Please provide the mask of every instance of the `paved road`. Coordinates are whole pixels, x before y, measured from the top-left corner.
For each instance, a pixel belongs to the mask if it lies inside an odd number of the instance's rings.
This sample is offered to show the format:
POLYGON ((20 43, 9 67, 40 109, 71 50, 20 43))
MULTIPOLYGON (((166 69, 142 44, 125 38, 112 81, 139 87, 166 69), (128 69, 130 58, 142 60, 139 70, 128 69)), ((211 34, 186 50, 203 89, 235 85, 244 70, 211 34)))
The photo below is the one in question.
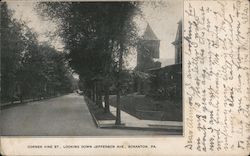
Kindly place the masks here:
POLYGON ((114 135, 112 136, 129 135, 127 136, 136 135, 146 135, 165 134, 169 134, 166 132, 158 132, 138 130, 108 129, 101 129, 96 127, 89 112, 88 108, 85 101, 83 97, 76 94, 71 94, 47 100, 20 105, 1 110, 1 135, 14 135, 37 136, 45 136, 49 135, 64 136, 109 136, 114 135))

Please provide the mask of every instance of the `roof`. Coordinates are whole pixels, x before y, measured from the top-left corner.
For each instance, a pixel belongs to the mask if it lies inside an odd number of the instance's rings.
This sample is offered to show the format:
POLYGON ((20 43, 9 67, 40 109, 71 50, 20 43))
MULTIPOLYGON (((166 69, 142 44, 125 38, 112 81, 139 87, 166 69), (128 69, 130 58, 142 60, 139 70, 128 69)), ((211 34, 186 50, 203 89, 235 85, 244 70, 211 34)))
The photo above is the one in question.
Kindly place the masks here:
POLYGON ((147 26, 143 36, 142 35, 143 40, 159 40, 156 36, 152 29, 149 25, 148 23, 147 26))
POLYGON ((181 19, 178 23, 178 27, 175 40, 176 41, 172 42, 172 44, 177 45, 181 43, 182 41, 182 22, 181 19))
POLYGON ((174 64, 163 67, 153 68, 149 69, 149 71, 154 71, 167 69, 171 68, 182 67, 182 63, 178 63, 180 64, 174 64))

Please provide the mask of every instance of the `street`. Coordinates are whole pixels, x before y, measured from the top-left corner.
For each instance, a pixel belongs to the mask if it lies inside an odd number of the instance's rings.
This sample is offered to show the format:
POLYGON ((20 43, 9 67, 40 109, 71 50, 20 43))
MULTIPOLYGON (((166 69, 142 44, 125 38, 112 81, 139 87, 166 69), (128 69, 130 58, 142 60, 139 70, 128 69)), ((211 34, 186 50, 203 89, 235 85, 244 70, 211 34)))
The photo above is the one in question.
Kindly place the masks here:
POLYGON ((20 135, 25 136, 117 136, 124 135, 122 136, 139 135, 161 135, 172 134, 169 132, 164 132, 136 130, 120 129, 101 129, 96 127, 94 123, 83 96, 74 93, 50 99, 24 104, 22 104, 1 110, 1 136, 16 136, 20 135))

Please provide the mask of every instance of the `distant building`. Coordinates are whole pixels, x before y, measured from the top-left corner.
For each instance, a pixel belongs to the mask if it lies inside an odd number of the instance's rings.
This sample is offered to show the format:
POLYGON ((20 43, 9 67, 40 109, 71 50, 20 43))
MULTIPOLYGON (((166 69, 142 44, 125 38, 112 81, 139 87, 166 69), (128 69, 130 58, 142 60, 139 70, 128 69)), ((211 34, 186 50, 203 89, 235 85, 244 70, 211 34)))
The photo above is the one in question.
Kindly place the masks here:
POLYGON ((149 25, 150 24, 148 24, 144 33, 141 40, 139 42, 137 46, 137 66, 136 68, 138 71, 147 72, 148 69, 154 68, 161 67, 161 63, 159 62, 154 61, 154 59, 159 59, 159 52, 160 40, 158 39, 153 31, 149 25))
POLYGON ((136 69, 139 76, 135 80, 136 91, 140 94, 143 94, 154 97, 158 99, 181 100, 182 98, 182 25, 181 20, 178 24, 175 41, 171 43, 175 46, 175 60, 173 64, 162 67, 160 63, 154 61, 154 59, 159 58, 159 52, 160 40, 156 36, 152 30, 148 24, 144 34, 142 38, 139 43, 137 50, 137 65, 136 69), (148 75, 148 78, 145 78, 145 75, 148 75))
POLYGON ((150 91, 151 96, 162 97, 176 99, 182 99, 182 22, 180 21, 179 20, 175 41, 171 43, 175 46, 175 64, 166 66, 164 67, 151 69, 149 73, 155 76, 151 76, 150 91))
POLYGON ((143 38, 139 40, 137 47, 137 65, 135 69, 137 72, 138 77, 135 80, 135 89, 138 93, 143 94, 145 94, 150 90, 149 85, 149 79, 142 78, 148 73, 150 69, 155 68, 159 68, 161 67, 161 63, 159 61, 155 61, 155 59, 159 59, 159 53, 160 41, 155 34, 149 24, 148 23, 145 31, 142 37, 143 38))
POLYGON ((176 36, 174 43, 173 41, 172 43, 175 47, 175 64, 180 64, 182 61, 182 21, 180 21, 179 20, 178 25, 176 36))
POLYGON ((155 76, 153 76, 151 77, 150 86, 150 91, 149 91, 151 95, 159 99, 161 98, 174 99, 181 99, 182 97, 182 64, 174 64, 172 65, 166 66, 161 68, 153 69, 150 70, 150 74, 155 76))

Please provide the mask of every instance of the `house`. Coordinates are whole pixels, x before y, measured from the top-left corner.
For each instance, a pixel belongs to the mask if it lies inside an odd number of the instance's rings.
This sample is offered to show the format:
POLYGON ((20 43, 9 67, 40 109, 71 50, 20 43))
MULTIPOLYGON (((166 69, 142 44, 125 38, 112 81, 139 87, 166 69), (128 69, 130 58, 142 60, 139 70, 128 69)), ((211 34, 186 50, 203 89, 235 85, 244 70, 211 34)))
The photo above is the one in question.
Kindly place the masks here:
POLYGON ((164 98, 173 99, 175 98, 180 99, 182 98, 182 64, 175 64, 171 65, 160 68, 151 69, 149 70, 151 75, 154 75, 150 77, 150 91, 147 93, 151 96, 153 96, 157 98, 164 99, 164 98))
POLYGON ((160 63, 153 61, 159 57, 159 52, 160 40, 156 36, 148 24, 142 39, 139 43, 137 51, 137 65, 136 69, 140 74, 137 75, 151 75, 147 78, 143 78, 143 76, 138 76, 135 81, 136 89, 138 93, 156 97, 157 98, 169 98, 174 99, 172 98, 182 99, 182 24, 181 20, 178 24, 176 36, 175 41, 171 43, 175 46, 175 63, 162 68, 160 63))
POLYGON ((179 20, 178 24, 176 36, 175 41, 171 43, 175 46, 175 64, 159 68, 154 68, 149 70, 151 75, 153 75, 151 78, 149 95, 150 93, 154 96, 169 98, 176 98, 181 99, 182 97, 182 22, 180 21, 179 20))

